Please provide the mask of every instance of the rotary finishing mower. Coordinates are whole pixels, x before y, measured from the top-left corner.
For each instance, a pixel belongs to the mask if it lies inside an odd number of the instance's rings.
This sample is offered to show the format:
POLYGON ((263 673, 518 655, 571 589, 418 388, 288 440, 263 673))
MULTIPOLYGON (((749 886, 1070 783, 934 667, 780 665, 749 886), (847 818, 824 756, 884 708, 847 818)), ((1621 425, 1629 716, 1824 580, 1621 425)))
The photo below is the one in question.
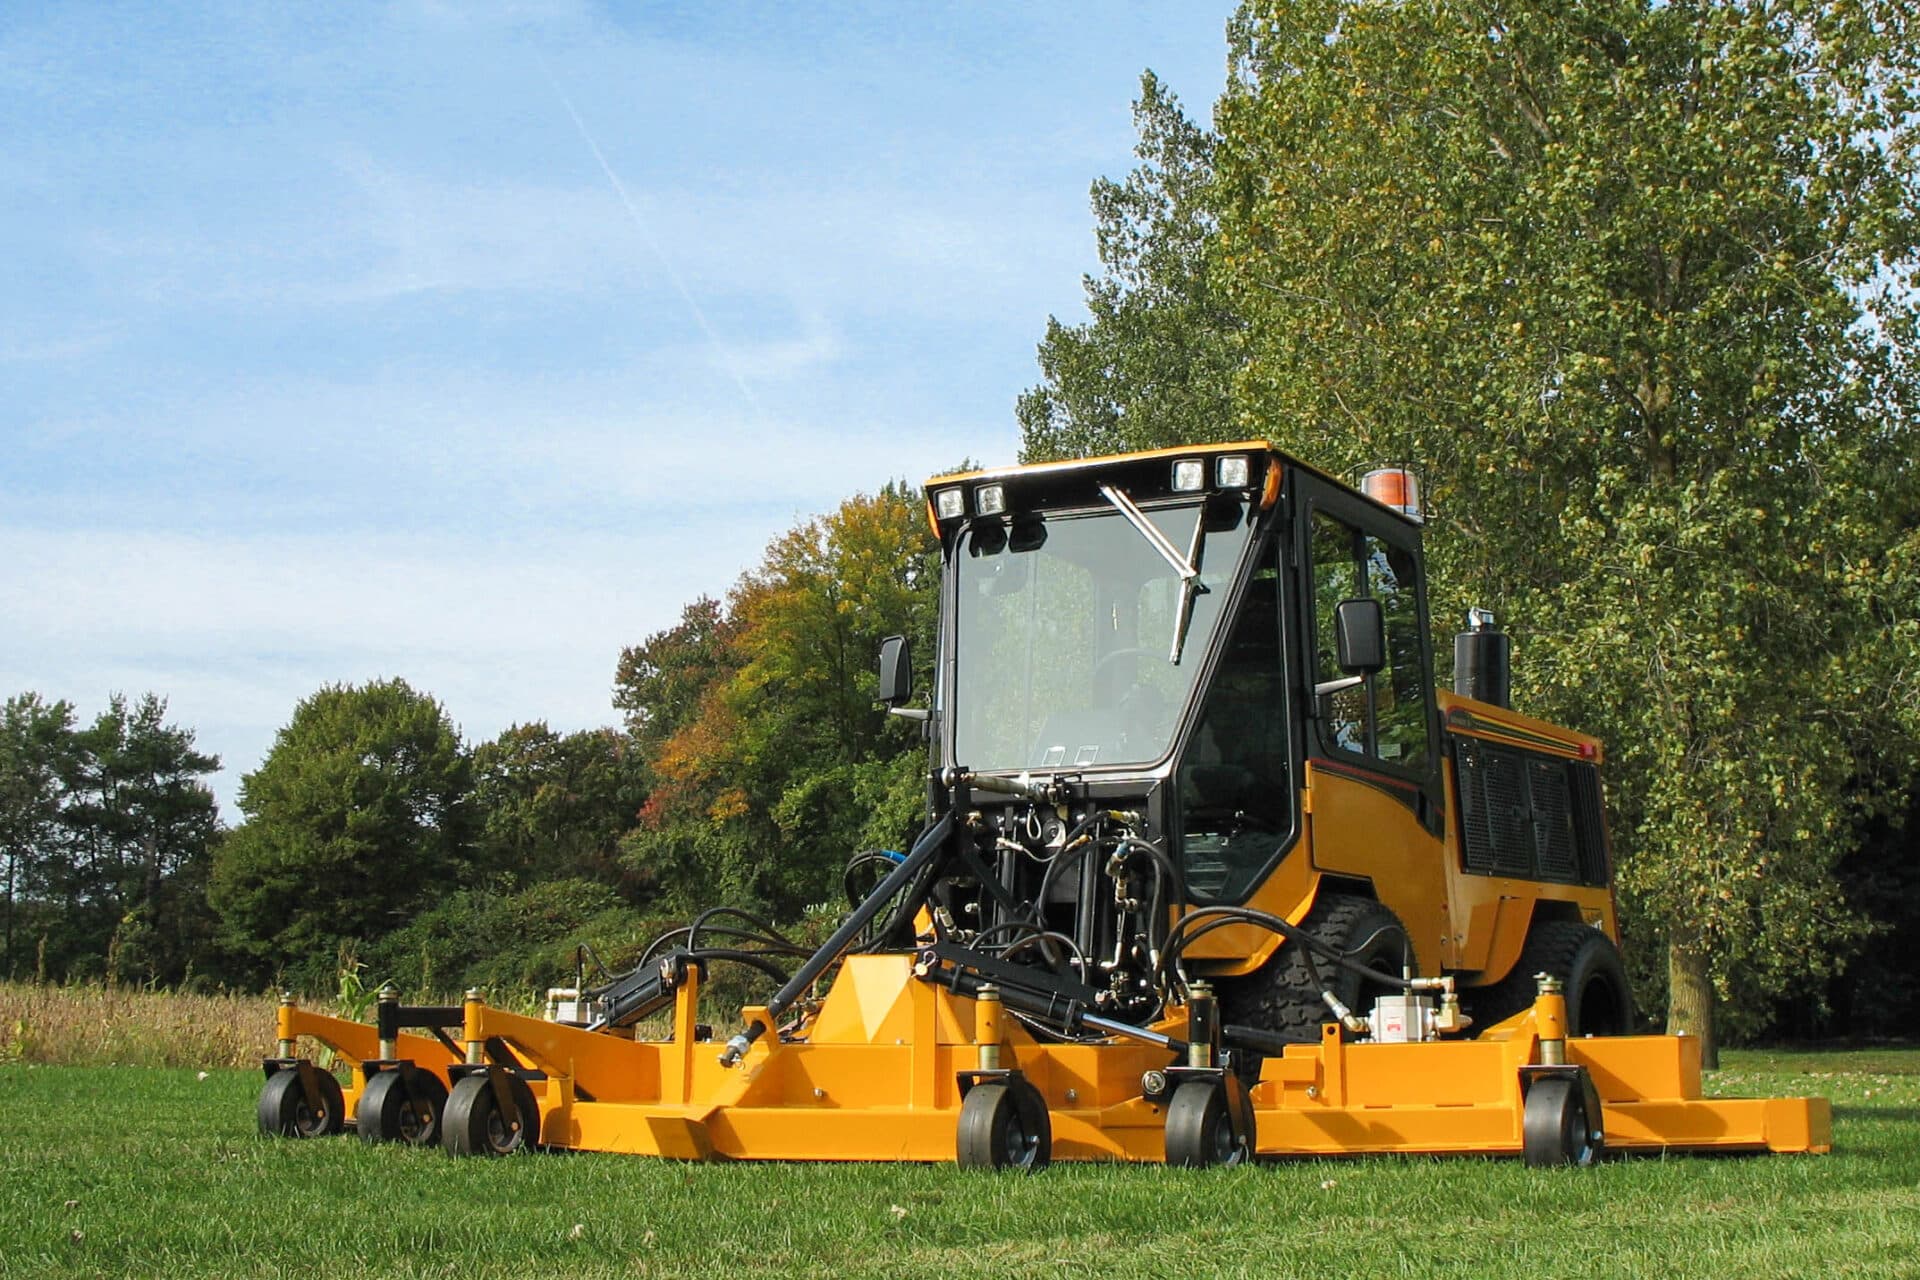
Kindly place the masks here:
POLYGON ((384 989, 371 1026, 282 1004, 257 1114, 263 1131, 297 1137, 340 1131, 484 1155, 547 1147, 701 1159, 956 1161, 966 1167, 1036 1169, 1055 1159, 1161 1161, 1196 1167, 1262 1157, 1408 1152, 1522 1156, 1531 1164, 1588 1163, 1604 1151, 1826 1151, 1832 1138, 1825 1099, 1705 1099, 1697 1039, 1637 1034, 1618 936, 1596 740, 1509 709, 1506 639, 1478 609, 1454 645, 1453 688, 1435 686, 1416 482, 1404 471, 1374 472, 1358 492, 1258 441, 939 477, 926 488, 944 567, 932 706, 911 709, 911 658, 898 636, 881 645, 879 701, 923 725, 929 752, 928 823, 908 852, 856 855, 870 888, 823 945, 800 948, 751 915, 721 908, 658 940, 632 972, 551 998, 544 1019, 487 1005, 408 1006, 384 989), (779 988, 722 1041, 701 1020, 701 984, 714 965, 748 965, 779 988), (300 1052, 306 1038, 352 1067, 349 1088, 300 1052))

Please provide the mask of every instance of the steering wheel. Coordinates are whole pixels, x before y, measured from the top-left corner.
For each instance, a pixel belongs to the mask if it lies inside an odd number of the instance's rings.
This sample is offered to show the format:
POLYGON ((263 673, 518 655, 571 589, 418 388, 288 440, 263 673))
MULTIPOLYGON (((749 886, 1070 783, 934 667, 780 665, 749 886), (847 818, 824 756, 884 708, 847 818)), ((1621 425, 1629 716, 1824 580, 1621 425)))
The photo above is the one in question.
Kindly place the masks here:
POLYGON ((1124 658, 1145 656, 1158 651, 1142 646, 1116 648, 1095 661, 1090 672, 1096 681, 1113 664, 1124 658))

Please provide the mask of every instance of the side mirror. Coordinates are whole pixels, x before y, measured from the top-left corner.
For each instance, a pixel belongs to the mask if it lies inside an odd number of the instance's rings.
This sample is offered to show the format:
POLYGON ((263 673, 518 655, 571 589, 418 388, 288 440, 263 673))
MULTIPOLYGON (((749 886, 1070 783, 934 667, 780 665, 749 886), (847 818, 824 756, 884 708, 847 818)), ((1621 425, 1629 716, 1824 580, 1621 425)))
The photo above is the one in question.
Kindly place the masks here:
POLYGON ((912 675, 910 643, 905 635, 893 635, 883 639, 880 645, 878 667, 879 677, 876 701, 891 708, 902 705, 912 695, 912 675))
POLYGON ((1355 598, 1342 601, 1336 606, 1335 619, 1337 664, 1343 672, 1369 676, 1385 667, 1385 642, 1383 614, 1378 599, 1355 598))

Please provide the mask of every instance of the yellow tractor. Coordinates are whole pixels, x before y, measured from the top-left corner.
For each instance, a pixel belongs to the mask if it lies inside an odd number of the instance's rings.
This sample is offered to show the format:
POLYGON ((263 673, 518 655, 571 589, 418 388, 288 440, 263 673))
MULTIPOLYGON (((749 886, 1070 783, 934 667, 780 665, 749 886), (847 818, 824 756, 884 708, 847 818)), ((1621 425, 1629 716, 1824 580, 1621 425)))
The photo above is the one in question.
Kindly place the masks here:
POLYGON ((1452 691, 1436 686, 1416 486, 1406 471, 1375 472, 1358 492, 1258 441, 936 477, 925 491, 944 566, 933 690, 915 708, 906 641, 881 646, 880 701, 923 725, 930 753, 927 825, 906 853, 865 852, 849 869, 871 885, 825 944, 805 949, 744 912, 716 909, 656 942, 634 971, 556 997, 542 1019, 484 1004, 408 1007, 384 990, 371 1026, 283 1005, 258 1113, 263 1131, 306 1137, 354 1125, 361 1137, 496 1154, 542 1146, 704 1159, 913 1160, 1032 1170, 1054 1159, 1121 1159, 1203 1166, 1263 1157, 1384 1152, 1515 1154, 1535 1164, 1588 1163, 1605 1150, 1825 1151, 1831 1136, 1825 1099, 1703 1099, 1696 1040, 1638 1034, 1618 939, 1597 740, 1508 710, 1506 640, 1480 610, 1454 642, 1452 691), (702 979, 720 964, 751 965, 779 987, 722 1039, 699 1016, 702 979), (299 1051, 303 1036, 330 1047, 354 1069, 348 1090, 299 1051))

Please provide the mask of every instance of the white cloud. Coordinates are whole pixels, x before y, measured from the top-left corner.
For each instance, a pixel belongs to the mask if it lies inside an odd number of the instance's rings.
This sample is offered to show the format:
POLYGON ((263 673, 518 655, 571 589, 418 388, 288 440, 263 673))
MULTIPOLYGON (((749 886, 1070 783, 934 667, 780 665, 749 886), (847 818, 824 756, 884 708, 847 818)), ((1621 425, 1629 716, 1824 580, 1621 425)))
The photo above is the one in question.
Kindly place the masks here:
POLYGON ((608 693, 620 649, 673 622, 685 601, 723 588, 759 552, 759 530, 716 512, 648 524, 630 536, 580 537, 538 548, 518 549, 391 536, 220 537, 88 530, 56 532, 0 528, 0 610, 9 636, 0 687, 93 703, 113 691, 167 695, 174 720, 199 730, 201 746, 226 758, 225 798, 302 696, 327 683, 398 675, 441 699, 470 735, 487 738, 514 721, 545 719, 567 729, 616 722, 608 693))

